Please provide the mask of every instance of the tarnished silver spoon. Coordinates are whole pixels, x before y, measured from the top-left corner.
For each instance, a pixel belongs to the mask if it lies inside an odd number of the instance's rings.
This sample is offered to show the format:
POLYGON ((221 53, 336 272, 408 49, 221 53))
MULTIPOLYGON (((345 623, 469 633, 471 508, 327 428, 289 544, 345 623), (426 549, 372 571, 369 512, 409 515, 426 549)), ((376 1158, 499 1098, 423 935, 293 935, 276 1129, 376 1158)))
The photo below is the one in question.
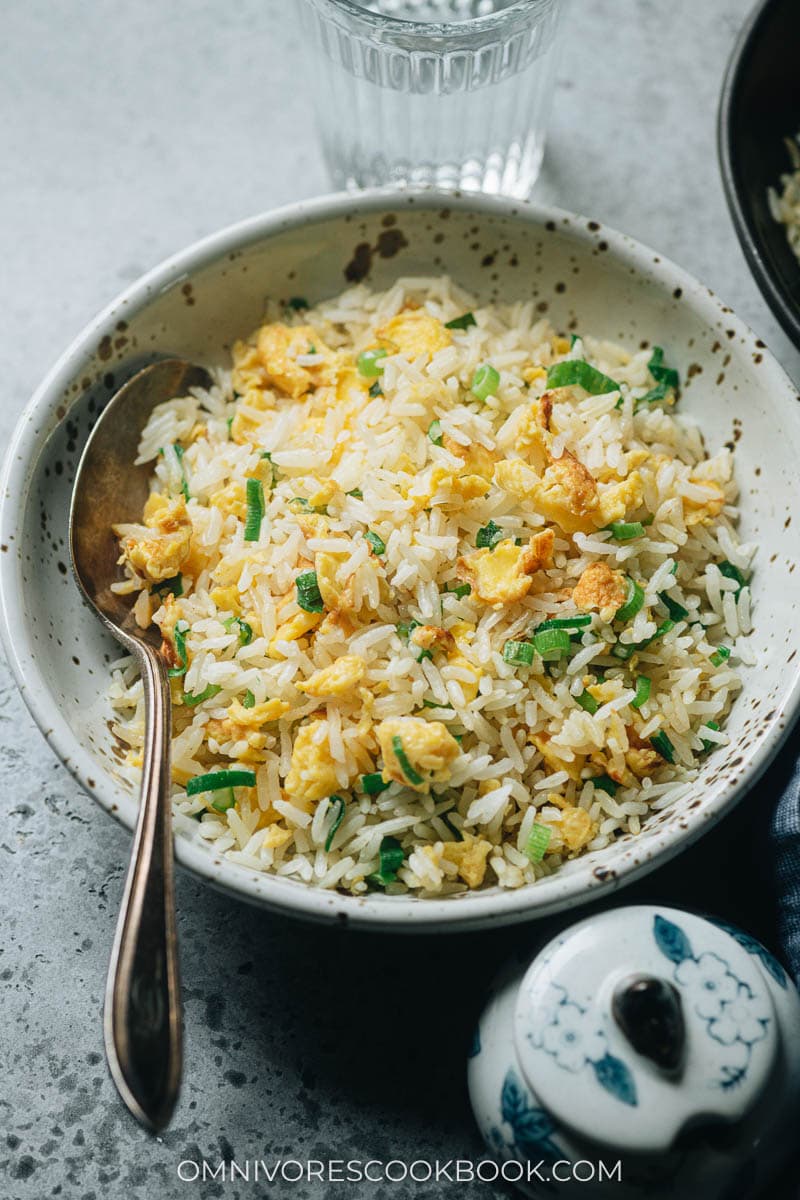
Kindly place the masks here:
POLYGON ((167 670, 154 629, 141 630, 132 616, 130 598, 113 593, 110 585, 121 577, 117 563, 120 548, 110 526, 118 523, 139 522, 148 492, 149 466, 134 466, 140 435, 155 405, 186 393, 191 386, 210 387, 211 379, 204 369, 178 359, 168 359, 141 370, 111 398, 94 427, 79 463, 71 500, 69 530, 72 569, 84 597, 116 639, 138 660, 143 683, 146 725, 139 810, 132 853, 109 967, 104 1010, 104 1038, 109 1069, 125 1104, 140 1122, 154 1131, 167 1125, 177 1100, 182 1070, 182 1027, 174 896, 170 785, 171 702, 167 670))

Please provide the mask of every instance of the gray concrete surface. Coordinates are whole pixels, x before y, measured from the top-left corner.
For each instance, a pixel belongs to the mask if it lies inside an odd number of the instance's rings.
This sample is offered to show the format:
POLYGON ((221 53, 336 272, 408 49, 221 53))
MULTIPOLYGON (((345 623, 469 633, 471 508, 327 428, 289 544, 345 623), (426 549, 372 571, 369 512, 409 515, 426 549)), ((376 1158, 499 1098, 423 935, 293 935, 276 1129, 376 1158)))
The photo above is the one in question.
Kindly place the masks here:
MULTIPOLYGON (((0 668, 0 1200, 149 1200, 156 1197, 397 1197, 450 1195, 493 1200, 507 1193, 491 1185, 181 1183, 176 1170, 182 1160, 306 1158, 475 1158, 481 1149, 469 1115, 463 1080, 465 1039, 494 966, 529 933, 412 940, 336 935, 250 910, 182 875, 178 887, 186 1006, 187 1053, 185 1087, 172 1129, 154 1141, 124 1113, 104 1068, 99 1017, 106 962, 130 839, 84 795, 48 751, 19 699, 5 666, 0 668)), ((301 47, 289 15, 295 1, 122 0, 0 0, 0 206, 3 399, 0 414, 1 445, 39 378, 81 326, 123 286, 178 247, 242 216, 326 189, 310 108, 298 66, 301 47)), ((740 253, 723 200, 715 153, 715 110, 723 65, 750 0, 574 0, 556 95, 549 152, 536 196, 593 215, 648 242, 709 283, 755 328, 798 380, 800 361, 768 313, 740 253)), ((774 773, 752 801, 676 865, 645 881, 634 893, 723 911, 774 941, 773 917, 759 837, 774 773), (747 866, 757 871, 749 893, 739 883, 747 866)))

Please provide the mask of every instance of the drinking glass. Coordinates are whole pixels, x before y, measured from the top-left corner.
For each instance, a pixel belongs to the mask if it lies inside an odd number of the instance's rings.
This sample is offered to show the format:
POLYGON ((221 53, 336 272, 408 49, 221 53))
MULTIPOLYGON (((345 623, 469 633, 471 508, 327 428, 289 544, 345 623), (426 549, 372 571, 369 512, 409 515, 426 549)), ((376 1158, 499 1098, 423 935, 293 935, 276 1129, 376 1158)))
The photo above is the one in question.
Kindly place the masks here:
POLYGON ((305 40, 310 49, 318 121, 325 158, 336 186, 353 188, 385 184, 431 186, 527 196, 540 170, 544 148, 545 129, 552 92, 561 0, 301 0, 305 40))

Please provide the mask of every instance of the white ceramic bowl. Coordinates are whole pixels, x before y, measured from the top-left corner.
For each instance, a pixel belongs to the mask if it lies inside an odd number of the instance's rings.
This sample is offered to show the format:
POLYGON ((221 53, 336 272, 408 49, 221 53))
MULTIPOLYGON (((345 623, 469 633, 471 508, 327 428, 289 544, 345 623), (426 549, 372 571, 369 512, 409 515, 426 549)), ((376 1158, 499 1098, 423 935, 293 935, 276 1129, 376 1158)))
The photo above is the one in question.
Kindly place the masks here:
POLYGON ((744 538, 759 542, 754 581, 757 668, 745 671, 745 688, 728 724, 731 746, 710 755, 691 794, 649 820, 640 835, 576 860, 536 885, 515 891, 490 890, 439 901, 371 896, 355 899, 252 871, 219 859, 192 831, 177 836, 177 860, 214 885, 251 901, 311 918, 404 931, 470 928, 526 920, 591 899, 646 872, 696 839, 738 801, 774 756, 800 702, 799 664, 795 652, 800 592, 792 572, 800 556, 800 521, 791 519, 800 453, 800 409, 794 387, 760 342, 704 286, 638 243, 583 218, 495 198, 381 191, 317 199, 251 219, 188 248, 130 287, 77 338, 38 389, 18 425, 6 462, 0 530, 0 577, 6 649, 25 700, 54 751, 97 801, 132 829, 137 801, 120 769, 105 697, 107 665, 119 650, 80 600, 67 563, 66 521, 75 464, 102 402, 138 367, 158 356, 177 355, 205 364, 224 361, 233 338, 257 325, 266 296, 326 298, 369 270, 368 283, 383 289, 398 276, 448 272, 483 298, 533 296, 559 328, 577 327, 636 346, 645 339, 662 345, 685 381, 680 408, 700 420, 710 446, 736 442, 744 538))

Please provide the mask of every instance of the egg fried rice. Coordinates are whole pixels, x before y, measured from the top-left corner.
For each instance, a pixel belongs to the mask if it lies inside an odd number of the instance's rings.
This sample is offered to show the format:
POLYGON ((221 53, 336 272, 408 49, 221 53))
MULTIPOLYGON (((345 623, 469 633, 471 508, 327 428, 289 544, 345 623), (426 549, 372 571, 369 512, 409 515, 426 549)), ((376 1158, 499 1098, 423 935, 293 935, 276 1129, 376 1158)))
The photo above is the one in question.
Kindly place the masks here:
MULTIPOLYGON (((657 344, 631 352, 581 330, 566 336, 539 316, 532 301, 481 307, 447 278, 406 278, 381 294, 359 285, 311 309, 300 297, 271 308, 261 326, 234 347, 232 369, 215 371, 215 385, 158 406, 142 435, 138 463, 153 463, 152 488, 139 525, 116 526, 122 571, 117 590, 130 595, 138 624, 159 626, 173 694, 172 768, 176 827, 195 826, 216 854, 249 868, 348 892, 442 896, 490 886, 518 888, 558 869, 566 861, 638 832, 650 813, 671 803, 725 736, 722 726, 741 685, 735 665, 749 661, 751 547, 738 543, 731 450, 707 454, 698 427, 679 414, 679 373, 657 344)), ((144 730, 142 688, 132 659, 114 665, 111 700, 132 773, 140 766, 144 730)))

